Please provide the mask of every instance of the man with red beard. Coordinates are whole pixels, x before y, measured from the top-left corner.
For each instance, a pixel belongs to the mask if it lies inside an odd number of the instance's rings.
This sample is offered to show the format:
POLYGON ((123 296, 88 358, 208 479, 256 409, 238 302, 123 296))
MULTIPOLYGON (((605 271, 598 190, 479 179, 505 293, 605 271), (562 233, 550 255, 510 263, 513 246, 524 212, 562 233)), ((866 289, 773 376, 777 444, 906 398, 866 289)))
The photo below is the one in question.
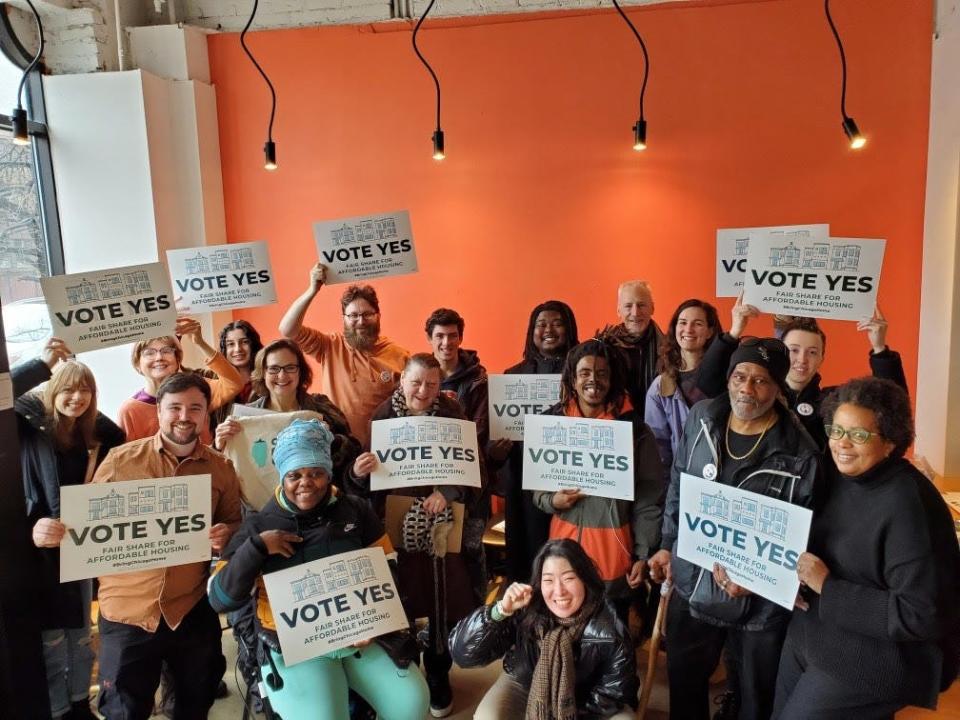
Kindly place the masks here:
POLYGON ((280 322, 279 329, 283 336, 298 343, 303 351, 319 363, 319 392, 327 395, 346 415, 353 435, 365 446, 369 443, 370 418, 373 412, 393 391, 410 354, 407 350, 380 335, 380 308, 375 290, 370 285, 349 285, 341 297, 343 333, 324 333, 303 325, 304 316, 312 301, 326 281, 327 267, 319 262, 310 270, 310 283, 306 291, 294 301, 280 322))

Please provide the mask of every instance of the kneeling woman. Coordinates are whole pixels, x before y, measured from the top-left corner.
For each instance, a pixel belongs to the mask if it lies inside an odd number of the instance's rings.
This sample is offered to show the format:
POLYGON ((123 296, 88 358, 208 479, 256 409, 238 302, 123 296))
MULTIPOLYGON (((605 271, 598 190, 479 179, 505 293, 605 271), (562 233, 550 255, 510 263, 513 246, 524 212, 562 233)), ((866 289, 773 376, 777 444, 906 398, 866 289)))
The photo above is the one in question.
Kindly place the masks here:
POLYGON ((633 643, 625 626, 619 621, 612 607, 604 601, 604 585, 594 564, 577 543, 567 538, 548 541, 535 557, 531 585, 512 583, 498 603, 479 609, 459 623, 451 634, 450 645, 454 660, 462 667, 482 666, 503 657, 503 673, 480 702, 474 717, 480 720, 524 717, 531 720, 572 720, 576 718, 632 719, 638 691, 633 643))
POLYGON ((267 631, 272 646, 269 650, 284 682, 276 691, 267 686, 267 696, 274 711, 287 720, 326 718, 337 720, 348 717, 348 689, 353 689, 371 704, 383 720, 420 720, 427 712, 429 697, 426 684, 417 666, 410 663, 415 654, 404 650, 408 646, 395 633, 288 667, 284 664, 262 575, 332 555, 379 545, 389 554, 394 552, 381 524, 366 501, 340 494, 331 484, 332 463, 330 449, 333 434, 318 420, 296 421, 278 434, 272 456, 282 480, 272 500, 258 513, 250 515, 232 539, 208 588, 211 605, 219 612, 235 610, 249 602, 251 592, 255 589, 258 629, 267 631))

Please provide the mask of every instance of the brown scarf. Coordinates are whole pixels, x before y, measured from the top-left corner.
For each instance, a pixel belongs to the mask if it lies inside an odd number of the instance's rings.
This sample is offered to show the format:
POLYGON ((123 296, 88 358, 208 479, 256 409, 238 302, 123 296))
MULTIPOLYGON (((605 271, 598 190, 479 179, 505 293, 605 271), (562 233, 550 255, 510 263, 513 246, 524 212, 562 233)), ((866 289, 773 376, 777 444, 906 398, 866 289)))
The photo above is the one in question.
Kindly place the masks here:
POLYGON ((568 618, 553 618, 553 626, 542 633, 539 659, 533 673, 525 714, 526 720, 575 720, 577 714, 575 690, 576 680, 574 654, 573 649, 598 606, 595 601, 583 605, 578 613, 568 618))

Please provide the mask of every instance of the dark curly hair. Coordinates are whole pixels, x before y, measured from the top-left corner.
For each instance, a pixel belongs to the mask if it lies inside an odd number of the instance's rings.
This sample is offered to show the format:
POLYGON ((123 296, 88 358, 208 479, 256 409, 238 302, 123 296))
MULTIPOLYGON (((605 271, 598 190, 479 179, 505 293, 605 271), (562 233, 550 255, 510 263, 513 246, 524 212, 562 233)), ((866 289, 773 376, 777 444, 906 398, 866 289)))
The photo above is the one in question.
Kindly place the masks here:
POLYGON ((889 380, 871 377, 861 377, 849 381, 829 394, 821 406, 821 415, 825 423, 831 423, 838 407, 843 404, 850 404, 871 411, 874 415, 880 436, 895 445, 890 457, 902 457, 915 438, 913 418, 908 394, 902 387, 889 380))
POLYGON ((597 339, 591 339, 577 345, 570 350, 566 357, 561 377, 561 401, 564 405, 570 400, 576 398, 575 384, 577 363, 583 358, 592 356, 603 358, 607 363, 610 375, 610 386, 607 396, 607 403, 613 406, 614 415, 620 415, 627 394, 626 387, 626 371, 620 350, 607 342, 597 339))
POLYGON ((566 327, 566 349, 568 350, 579 342, 576 320, 572 309, 566 303, 556 300, 548 300, 534 307, 529 318, 523 354, 524 361, 535 361, 539 356, 539 352, 536 347, 533 338, 537 319, 541 312, 556 312, 560 314, 566 327))
POLYGON ((672 316, 660 350, 660 372, 675 378, 680 371, 682 363, 681 350, 676 338, 676 327, 682 312, 690 308, 701 308, 705 315, 708 328, 713 331, 713 335, 708 339, 703 349, 705 352, 723 331, 717 310, 713 305, 698 299, 687 299, 680 304, 672 316))
POLYGON ((258 332, 250 323, 245 320, 236 320, 225 325, 221 330, 219 336, 219 348, 222 355, 226 356, 227 352, 226 348, 227 334, 231 331, 236 330, 240 330, 244 332, 247 340, 250 342, 250 360, 248 369, 252 370, 257 353, 264 347, 260 336, 258 332))
POLYGON ((544 602, 540 586, 545 562, 548 558, 555 557, 567 560, 585 588, 584 605, 603 601, 605 585, 593 560, 588 556, 579 543, 567 538, 549 540, 543 545, 534 559, 530 581, 533 591, 533 597, 520 622, 518 635, 529 641, 540 637, 542 630, 549 628, 553 622, 553 616, 544 602))
POLYGON ((440 308, 432 312, 425 324, 425 331, 428 338, 432 338, 432 332, 435 326, 443 326, 456 325, 459 334, 462 339, 464 333, 465 321, 457 311, 447 308, 440 308))

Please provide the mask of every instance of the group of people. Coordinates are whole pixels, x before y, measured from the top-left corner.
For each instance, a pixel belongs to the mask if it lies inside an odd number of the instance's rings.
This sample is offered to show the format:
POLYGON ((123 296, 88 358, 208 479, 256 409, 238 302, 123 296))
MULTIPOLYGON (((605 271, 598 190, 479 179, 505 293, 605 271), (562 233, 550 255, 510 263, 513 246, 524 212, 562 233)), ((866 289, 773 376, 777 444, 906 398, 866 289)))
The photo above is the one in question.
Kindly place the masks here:
POLYGON ((642 281, 625 282, 617 292, 619 322, 581 343, 573 309, 556 299, 541 303, 530 314, 521 361, 504 372, 561 375, 560 398, 545 414, 628 422, 633 434, 633 501, 613 500, 571 490, 523 491, 523 443, 490 439, 486 371, 476 352, 463 348, 465 320, 451 308, 433 311, 423 326, 431 352, 410 352, 382 335, 380 302, 372 286, 349 286, 341 296, 343 330, 324 333, 303 324, 307 311, 326 282, 326 268, 318 263, 269 344, 243 319, 221 329, 218 350, 206 342, 196 319, 178 318, 176 334, 137 342, 130 358, 144 386, 122 404, 116 424, 97 411, 97 380, 60 340, 50 339, 39 358, 13 370, 27 511, 44 589, 38 599, 52 718, 91 720, 90 580, 59 584, 60 487, 85 483, 209 474, 212 482, 210 543, 217 562, 192 564, 99 577, 99 711, 110 720, 146 719, 162 677, 170 717, 181 720, 207 717, 225 670, 218 613, 228 613, 248 684, 262 677, 268 707, 284 719, 359 717, 371 712, 386 720, 447 716, 455 703, 449 670, 503 660, 503 673, 481 701, 475 717, 550 720, 629 717, 637 703, 636 640, 626 622, 632 610, 645 619, 662 586, 669 599, 665 630, 671 717, 681 720, 710 718, 709 679, 721 661, 728 671, 722 718, 889 718, 904 705, 934 706, 960 666, 960 553, 950 513, 931 482, 903 457, 913 440, 913 424, 900 357, 886 346, 886 322, 879 311, 859 325, 869 338, 872 376, 822 389, 818 370, 825 359, 826 335, 812 319, 775 317, 776 337, 748 337, 745 328, 760 313, 738 298, 726 333, 712 304, 695 298, 679 304, 664 333, 655 322, 652 290, 642 281), (814 509, 808 550, 796 562, 801 588, 793 613, 737 585, 721 564, 707 570, 676 556, 681 475, 688 474, 814 509), (411 627, 287 667, 263 581, 263 574, 373 545, 385 551, 411 627), (381 419, 425 415, 471 420, 476 426, 482 487, 444 485, 371 492, 371 423, 381 419), (272 454, 280 481, 266 505, 251 507, 233 464, 222 453, 242 428, 233 411, 240 403, 271 412, 313 411, 313 419, 294 419, 278 434, 272 454), (486 603, 490 576, 482 540, 495 494, 505 502, 507 579, 496 602, 486 603), (384 530, 387 494, 409 496, 409 533, 397 547, 384 530), (446 551, 455 502, 465 506, 460 553, 446 551), (192 343, 205 359, 202 369, 183 366, 183 343, 192 343))

